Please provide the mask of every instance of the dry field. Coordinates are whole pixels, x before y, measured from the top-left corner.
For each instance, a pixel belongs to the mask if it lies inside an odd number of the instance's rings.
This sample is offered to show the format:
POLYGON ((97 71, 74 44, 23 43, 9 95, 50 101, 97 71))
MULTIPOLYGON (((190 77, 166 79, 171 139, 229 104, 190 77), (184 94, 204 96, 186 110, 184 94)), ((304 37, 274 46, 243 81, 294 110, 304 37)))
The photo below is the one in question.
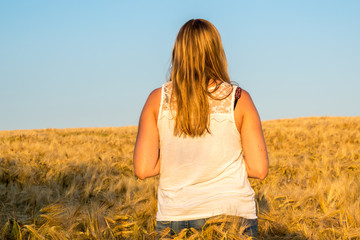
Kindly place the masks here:
MULTIPOLYGON (((157 177, 143 181, 136 179, 133 173, 132 154, 137 128, 132 126, 123 128, 97 128, 0 131, 0 239, 150 239, 154 237, 157 177)), ((264 181, 250 180, 256 192, 259 209, 259 233, 261 239, 360 239, 360 117, 327 118, 323 117, 268 121, 263 123, 264 132, 270 159, 270 168, 268 177, 264 181)), ((188 233, 187 239, 237 239, 233 234, 223 234, 223 225, 216 225, 208 231, 188 233)), ((177 238, 185 238, 185 233, 177 238)))

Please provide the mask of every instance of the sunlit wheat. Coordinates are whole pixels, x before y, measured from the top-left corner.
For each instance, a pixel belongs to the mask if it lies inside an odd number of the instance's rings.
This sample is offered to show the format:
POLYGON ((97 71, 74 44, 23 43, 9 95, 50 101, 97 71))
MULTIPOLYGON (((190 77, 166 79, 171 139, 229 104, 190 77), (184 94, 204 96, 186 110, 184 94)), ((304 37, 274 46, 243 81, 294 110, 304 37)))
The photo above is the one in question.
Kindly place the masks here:
MULTIPOLYGON (((137 130, 136 126, 121 128, 92 128, 0 131, 0 239, 155 239, 156 193, 158 178, 153 178, 143 181, 136 179, 133 173, 132 154, 137 130)), ((263 122, 264 133, 269 153, 270 165, 269 175, 264 181, 250 180, 255 191, 258 207, 260 239, 360 239, 360 117, 324 118, 306 118, 270 121, 263 122)), ((244 230, 226 225, 222 219, 219 223, 208 224, 201 233, 193 229, 181 232, 175 239, 246 239, 235 234, 244 230)), ((164 240, 168 234, 164 232, 164 240)))

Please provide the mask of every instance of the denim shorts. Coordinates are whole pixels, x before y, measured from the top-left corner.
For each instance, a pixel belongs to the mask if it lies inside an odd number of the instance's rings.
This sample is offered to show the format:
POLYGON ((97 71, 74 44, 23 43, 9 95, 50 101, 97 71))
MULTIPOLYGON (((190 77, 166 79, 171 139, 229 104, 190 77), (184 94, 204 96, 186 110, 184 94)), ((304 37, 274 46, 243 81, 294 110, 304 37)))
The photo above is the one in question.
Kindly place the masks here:
MULTIPOLYGON (((209 218, 199 219, 194 220, 174 221, 157 221, 156 230, 160 235, 165 229, 170 228, 169 236, 170 235, 172 236, 179 233, 184 229, 188 229, 193 228, 200 232, 206 228, 210 223, 214 217, 209 218)), ((258 224, 257 219, 248 219, 240 217, 230 216, 232 219, 236 219, 236 225, 240 230, 241 226, 246 226, 242 234, 251 237, 258 238, 258 224)))

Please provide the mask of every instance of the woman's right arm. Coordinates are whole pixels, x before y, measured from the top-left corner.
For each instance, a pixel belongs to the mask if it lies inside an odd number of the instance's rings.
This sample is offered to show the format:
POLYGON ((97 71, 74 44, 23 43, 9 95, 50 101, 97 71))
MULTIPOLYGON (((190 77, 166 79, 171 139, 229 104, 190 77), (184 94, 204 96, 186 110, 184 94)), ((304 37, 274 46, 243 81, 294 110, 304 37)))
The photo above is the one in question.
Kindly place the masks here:
POLYGON ((240 133, 244 155, 245 165, 246 163, 246 169, 249 177, 263 179, 267 176, 268 172, 268 158, 266 146, 263 134, 262 129, 260 118, 256 108, 250 96, 247 92, 243 90, 242 93, 241 98, 239 99, 235 109, 235 116, 236 124, 240 133))
POLYGON ((139 123, 138 132, 135 145, 133 159, 134 169, 136 176, 142 179, 149 177, 154 176, 160 173, 160 167, 161 163, 159 153, 159 135, 157 125, 158 111, 159 111, 161 96, 161 88, 158 88, 151 93, 148 98, 145 104, 140 117, 139 123))

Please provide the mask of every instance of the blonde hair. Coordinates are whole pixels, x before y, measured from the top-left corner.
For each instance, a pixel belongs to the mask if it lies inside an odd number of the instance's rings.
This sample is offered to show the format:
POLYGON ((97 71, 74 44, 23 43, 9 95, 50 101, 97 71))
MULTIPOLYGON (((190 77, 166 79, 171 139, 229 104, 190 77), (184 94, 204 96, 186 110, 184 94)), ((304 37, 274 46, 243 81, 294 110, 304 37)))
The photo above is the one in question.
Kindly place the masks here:
POLYGON ((211 93, 215 92, 223 82, 230 83, 227 67, 227 63, 220 36, 215 26, 208 21, 201 19, 192 19, 185 23, 181 28, 176 38, 172 53, 170 78, 173 88, 173 93, 171 97, 171 103, 176 105, 176 115, 175 120, 174 135, 179 136, 183 135, 193 137, 201 136, 207 132, 210 133, 209 126, 209 113, 208 96, 212 97, 211 93), (208 88, 209 84, 216 84, 214 90, 210 91, 208 88))

